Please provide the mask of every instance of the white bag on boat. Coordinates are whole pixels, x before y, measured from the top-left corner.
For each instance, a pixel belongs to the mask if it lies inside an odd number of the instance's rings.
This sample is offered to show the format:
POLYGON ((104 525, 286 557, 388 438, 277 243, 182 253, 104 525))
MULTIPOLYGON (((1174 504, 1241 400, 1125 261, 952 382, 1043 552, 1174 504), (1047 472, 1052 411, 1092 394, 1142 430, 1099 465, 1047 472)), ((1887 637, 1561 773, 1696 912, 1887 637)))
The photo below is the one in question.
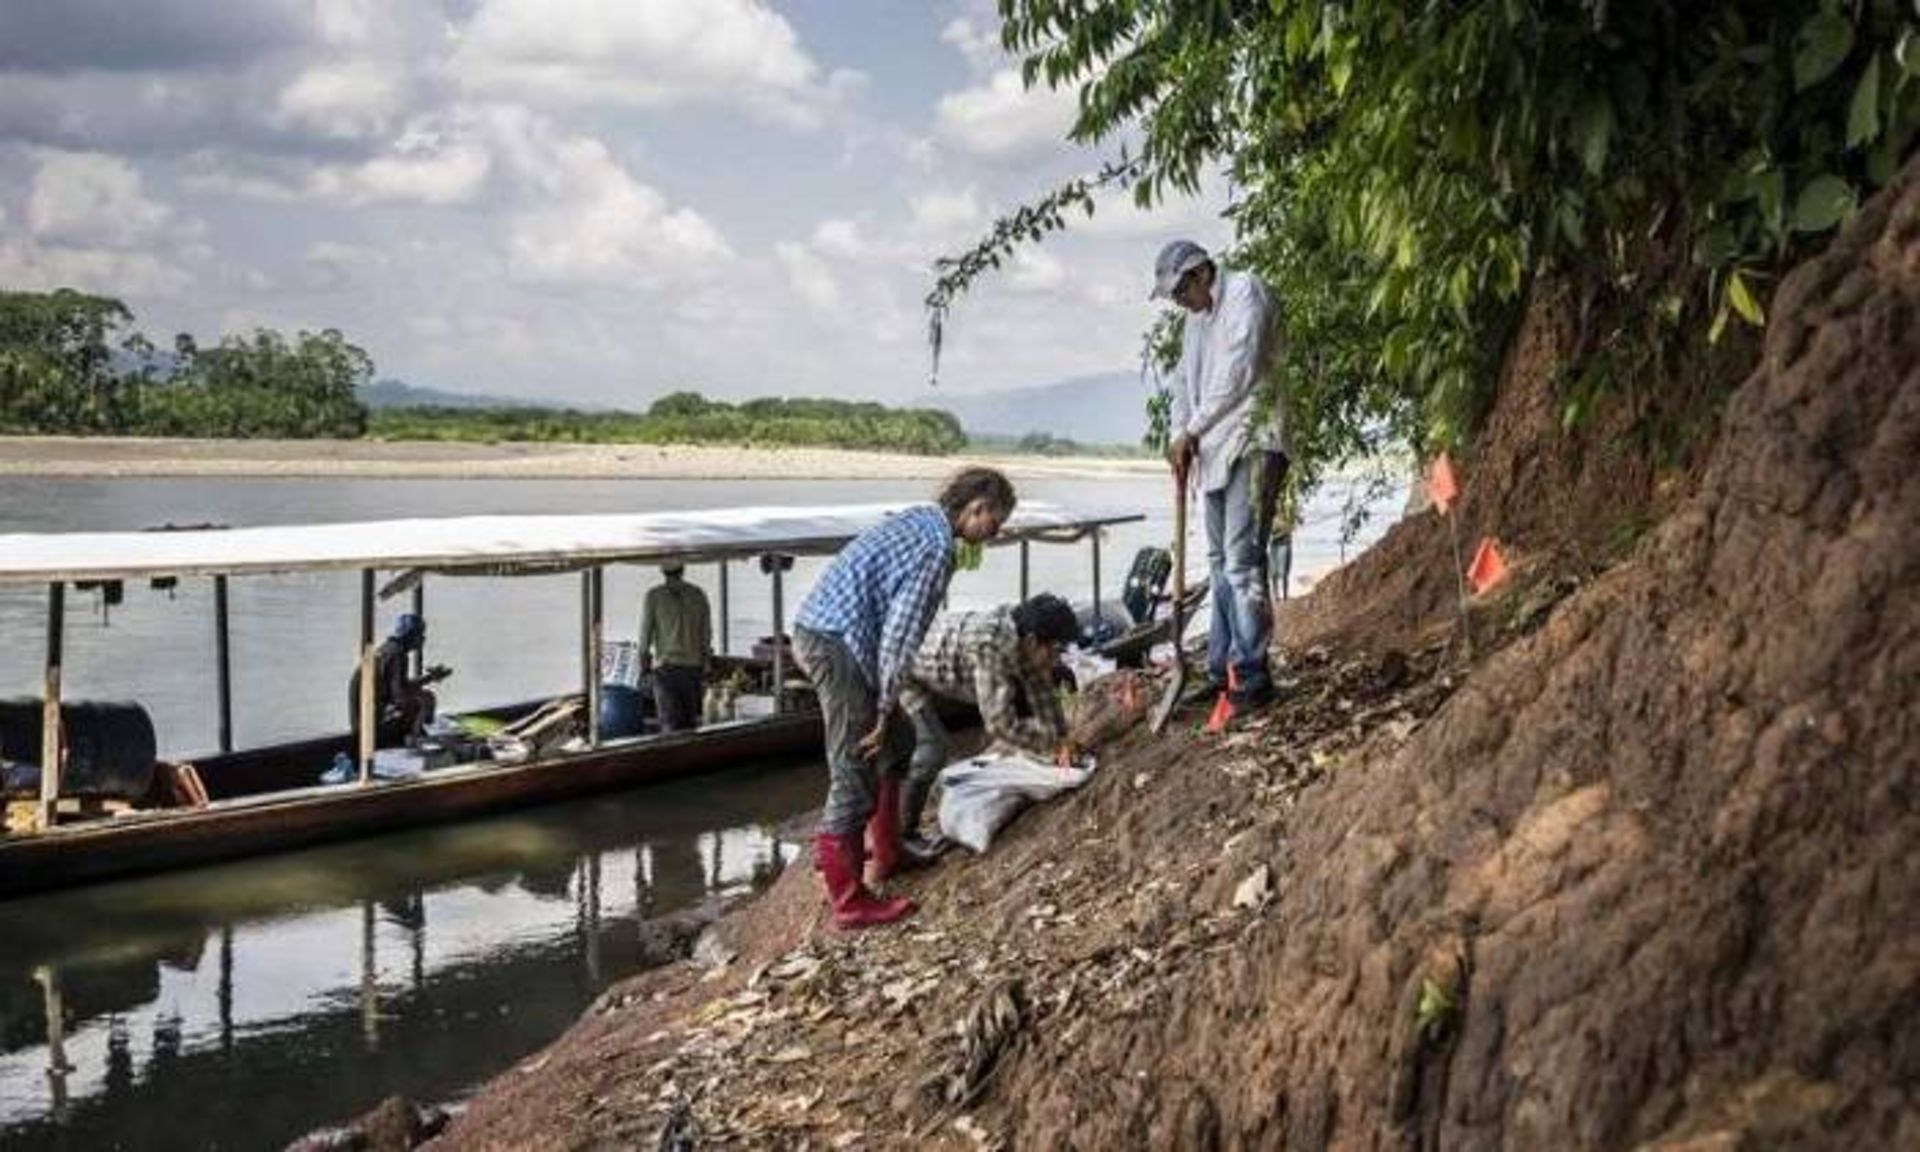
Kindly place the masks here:
POLYGON ((1081 786, 1092 776, 1096 765, 1089 759, 1083 767, 1061 768, 1022 755, 1001 753, 977 756, 953 763, 941 772, 942 792, 938 814, 943 835, 979 853, 985 852, 998 832, 1023 808, 1081 786))

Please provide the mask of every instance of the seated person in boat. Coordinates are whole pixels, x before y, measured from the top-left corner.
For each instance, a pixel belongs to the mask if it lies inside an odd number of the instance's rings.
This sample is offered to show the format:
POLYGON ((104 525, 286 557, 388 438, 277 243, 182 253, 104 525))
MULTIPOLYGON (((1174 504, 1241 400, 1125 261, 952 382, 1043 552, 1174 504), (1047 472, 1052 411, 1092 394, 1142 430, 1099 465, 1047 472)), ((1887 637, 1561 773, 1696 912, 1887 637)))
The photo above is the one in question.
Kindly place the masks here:
MULTIPOLYGON (((420 615, 409 613, 398 616, 391 636, 377 648, 374 660, 374 704, 376 747, 396 747, 418 738, 435 713, 436 697, 427 686, 451 674, 449 669, 439 664, 431 667, 418 677, 408 674, 409 656, 423 647, 426 637, 426 623, 420 615)), ((357 667, 350 677, 349 695, 350 729, 358 743, 360 707, 360 671, 357 667)))
POLYGON ((1056 674, 1062 652, 1080 636, 1076 612, 1060 597, 1042 592, 1021 604, 971 612, 946 612, 936 616, 905 675, 900 700, 914 727, 916 743, 901 796, 900 820, 907 837, 905 852, 920 857, 935 849, 918 838, 922 813, 933 783, 952 758, 948 734, 937 712, 940 699, 976 705, 988 739, 1047 763, 1071 764, 1080 756, 1061 706, 1056 674))
POLYGON ((815 843, 816 858, 839 928, 856 928, 896 921, 914 909, 909 899, 877 897, 861 879, 867 856, 862 832, 873 836, 876 879, 883 879, 899 862, 900 772, 908 756, 904 728, 894 717, 905 672, 936 611, 953 570, 956 539, 980 544, 996 536, 1017 503, 1013 486, 999 471, 970 467, 950 479, 933 503, 910 506, 862 533, 840 551, 814 584, 794 620, 793 649, 819 697, 826 737, 829 788, 815 843))
POLYGON ((699 727, 705 678, 713 653, 711 611, 705 591, 685 579, 684 565, 676 563, 662 566, 663 582, 649 590, 644 600, 639 645, 641 672, 651 680, 661 731, 670 732, 688 730, 699 727))

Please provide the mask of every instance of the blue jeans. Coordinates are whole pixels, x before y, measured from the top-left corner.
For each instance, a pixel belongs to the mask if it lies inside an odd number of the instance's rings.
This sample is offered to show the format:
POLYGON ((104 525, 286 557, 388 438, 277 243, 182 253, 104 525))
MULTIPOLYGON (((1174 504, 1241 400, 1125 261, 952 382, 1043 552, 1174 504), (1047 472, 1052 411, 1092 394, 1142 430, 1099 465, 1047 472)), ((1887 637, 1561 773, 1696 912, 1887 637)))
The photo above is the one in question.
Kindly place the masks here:
POLYGON ((1217 685, 1226 686, 1231 664, 1242 692, 1260 692, 1271 686, 1268 652, 1272 627, 1271 597, 1268 580, 1269 560, 1267 548, 1276 497, 1287 467, 1286 454, 1275 452, 1249 452, 1234 463, 1224 487, 1202 494, 1210 570, 1212 614, 1208 651, 1208 675, 1217 685))

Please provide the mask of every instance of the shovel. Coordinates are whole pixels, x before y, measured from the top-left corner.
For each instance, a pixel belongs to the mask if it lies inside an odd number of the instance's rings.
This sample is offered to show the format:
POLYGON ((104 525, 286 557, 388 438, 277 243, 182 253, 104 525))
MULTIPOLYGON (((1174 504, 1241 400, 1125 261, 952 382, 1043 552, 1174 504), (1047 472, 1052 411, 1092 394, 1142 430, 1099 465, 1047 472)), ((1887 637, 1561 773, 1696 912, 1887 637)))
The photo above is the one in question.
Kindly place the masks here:
POLYGON ((1174 661, 1170 679, 1150 719, 1150 730, 1157 735, 1164 730, 1185 693, 1187 673, 1184 645, 1185 619, 1185 572, 1187 525, 1187 467, 1175 469, 1176 504, 1174 522, 1174 562, 1173 566, 1174 594, 1170 605, 1174 661))

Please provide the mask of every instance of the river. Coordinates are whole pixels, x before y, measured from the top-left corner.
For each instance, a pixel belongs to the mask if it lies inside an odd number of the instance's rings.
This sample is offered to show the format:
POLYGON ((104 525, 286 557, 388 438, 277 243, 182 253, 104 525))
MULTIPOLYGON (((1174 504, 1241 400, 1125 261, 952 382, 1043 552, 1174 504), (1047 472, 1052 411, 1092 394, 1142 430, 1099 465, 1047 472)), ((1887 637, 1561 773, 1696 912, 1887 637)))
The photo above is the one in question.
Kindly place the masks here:
MULTIPOLYGON (((771 876, 799 850, 775 829, 820 802, 825 768, 805 763, 763 766, 475 822, 0 903, 0 1148, 266 1148, 398 1093, 432 1101, 452 1098, 556 1037, 603 988, 640 965, 647 918, 771 876)), ((870 481, 96 480, 0 478, 0 532, 134 529, 166 523, 307 523, 487 513, 631 512, 747 505, 857 503, 922 497, 924 483, 870 481)), ((351 573, 241 578, 232 582, 235 739, 243 747, 342 729, 346 680, 358 641, 358 588, 351 573)), ((171 591, 132 586, 111 610, 84 594, 69 598, 65 682, 70 697, 139 699, 152 713, 166 756, 204 754, 217 743, 210 581, 187 581, 171 591)), ((578 689, 578 578, 432 579, 428 582, 429 658, 456 668, 440 695, 449 710, 578 689)), ((1103 591, 1114 598, 1135 549, 1170 533, 1167 483, 1145 479, 1024 481, 1022 496, 1086 510, 1142 510, 1149 519, 1113 529, 1102 548, 1103 591)), ((0 587, 0 696, 37 696, 44 643, 44 590, 0 587)), ((1311 574, 1339 562, 1342 491, 1337 484, 1312 505, 1296 544, 1295 572, 1311 574)), ((1017 550, 1001 550, 954 580, 950 600, 959 609, 1012 599, 1017 588, 1017 550)), ((770 596, 761 577, 734 566, 728 648, 741 652, 770 628, 770 596)), ((1032 588, 1085 597, 1093 572, 1089 548, 1035 547, 1032 588)), ((608 635, 632 635, 651 571, 615 567, 607 575, 608 635)), ((820 564, 801 561, 789 589, 796 603, 820 564)), ((710 567, 688 573, 715 594, 718 573, 710 567)))

